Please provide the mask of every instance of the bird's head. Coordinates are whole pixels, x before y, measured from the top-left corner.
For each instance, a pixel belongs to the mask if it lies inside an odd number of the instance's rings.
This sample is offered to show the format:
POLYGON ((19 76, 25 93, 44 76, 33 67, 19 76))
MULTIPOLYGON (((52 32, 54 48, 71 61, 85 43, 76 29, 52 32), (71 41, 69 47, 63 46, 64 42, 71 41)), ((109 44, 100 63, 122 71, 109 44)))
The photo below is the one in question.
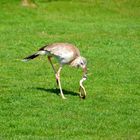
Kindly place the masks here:
POLYGON ((87 71, 87 66, 86 68, 87 63, 86 58, 80 56, 76 58, 71 64, 73 66, 78 68, 81 67, 82 68, 84 73, 84 77, 86 77, 87 71))
POLYGON ((80 81, 80 88, 79 89, 80 93, 80 97, 84 99, 86 97, 86 93, 85 89, 83 85, 83 83, 87 78, 87 65, 86 67, 87 63, 87 62, 85 58, 80 56, 78 57, 72 61, 70 65, 78 68, 81 67, 83 70, 83 76, 81 80, 80 81))

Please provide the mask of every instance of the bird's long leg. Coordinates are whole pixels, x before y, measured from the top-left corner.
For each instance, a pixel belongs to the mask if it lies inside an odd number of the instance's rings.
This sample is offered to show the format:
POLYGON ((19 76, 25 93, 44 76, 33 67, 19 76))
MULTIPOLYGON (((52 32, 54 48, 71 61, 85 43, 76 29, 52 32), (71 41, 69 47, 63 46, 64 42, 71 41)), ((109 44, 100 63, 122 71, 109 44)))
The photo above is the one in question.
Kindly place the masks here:
POLYGON ((57 73, 56 69, 55 69, 51 60, 51 57, 48 56, 48 59, 53 69, 55 75, 57 86, 58 84, 58 79, 56 75, 57 73))
POLYGON ((60 80, 60 73, 62 69, 62 67, 61 65, 56 75, 58 79, 58 84, 60 89, 60 93, 63 99, 66 99, 63 93, 60 80))

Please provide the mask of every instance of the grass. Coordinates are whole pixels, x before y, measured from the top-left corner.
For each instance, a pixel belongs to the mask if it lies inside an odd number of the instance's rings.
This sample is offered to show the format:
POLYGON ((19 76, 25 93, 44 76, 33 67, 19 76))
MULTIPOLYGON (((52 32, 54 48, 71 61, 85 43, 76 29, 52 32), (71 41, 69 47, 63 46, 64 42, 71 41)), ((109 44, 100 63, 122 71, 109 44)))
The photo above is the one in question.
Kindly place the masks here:
POLYGON ((9 1, 7 0, 1 0, 0 3, 0 88, 0 139, 5 140, 13 139, 14 140, 19 139, 23 140, 31 139, 36 140, 40 139, 71 140, 88 140, 99 139, 112 140, 117 139, 128 140, 136 140, 140 139, 140 90, 139 86, 140 80, 140 60, 139 56, 140 52, 140 17, 140 2, 136 0, 114 1, 116 0, 100 1, 90 0, 54 1, 36 0, 37 8, 26 8, 21 6, 18 0, 9 1), (55 79, 50 65, 45 57, 41 57, 28 63, 24 63, 19 60, 30 54, 31 54, 44 45, 54 42, 68 42, 76 45, 80 50, 82 55, 87 58, 88 62, 89 73, 88 80, 84 83, 88 94, 86 100, 80 100, 78 96, 79 81, 81 77, 82 71, 65 66, 62 72, 62 86, 67 100, 62 100, 57 94, 55 79))

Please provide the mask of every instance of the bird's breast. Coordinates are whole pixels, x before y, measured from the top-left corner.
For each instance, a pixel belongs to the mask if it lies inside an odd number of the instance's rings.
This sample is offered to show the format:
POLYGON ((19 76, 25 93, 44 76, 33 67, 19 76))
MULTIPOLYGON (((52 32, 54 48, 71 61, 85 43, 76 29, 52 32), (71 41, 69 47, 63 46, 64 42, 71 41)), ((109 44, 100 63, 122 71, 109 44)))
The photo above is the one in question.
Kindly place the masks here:
POLYGON ((69 52, 67 53, 62 53, 60 57, 60 60, 61 64, 67 64, 71 62, 74 58, 72 57, 74 57, 73 52, 69 52))

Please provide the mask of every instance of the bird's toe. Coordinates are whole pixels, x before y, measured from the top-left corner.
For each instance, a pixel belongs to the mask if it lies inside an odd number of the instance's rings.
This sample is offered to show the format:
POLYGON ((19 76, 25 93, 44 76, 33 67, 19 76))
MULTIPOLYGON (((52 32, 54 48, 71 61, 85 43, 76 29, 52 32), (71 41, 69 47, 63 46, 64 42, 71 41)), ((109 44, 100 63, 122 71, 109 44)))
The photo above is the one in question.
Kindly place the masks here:
POLYGON ((65 99, 63 100, 67 99, 67 98, 63 96, 62 99, 65 99))

